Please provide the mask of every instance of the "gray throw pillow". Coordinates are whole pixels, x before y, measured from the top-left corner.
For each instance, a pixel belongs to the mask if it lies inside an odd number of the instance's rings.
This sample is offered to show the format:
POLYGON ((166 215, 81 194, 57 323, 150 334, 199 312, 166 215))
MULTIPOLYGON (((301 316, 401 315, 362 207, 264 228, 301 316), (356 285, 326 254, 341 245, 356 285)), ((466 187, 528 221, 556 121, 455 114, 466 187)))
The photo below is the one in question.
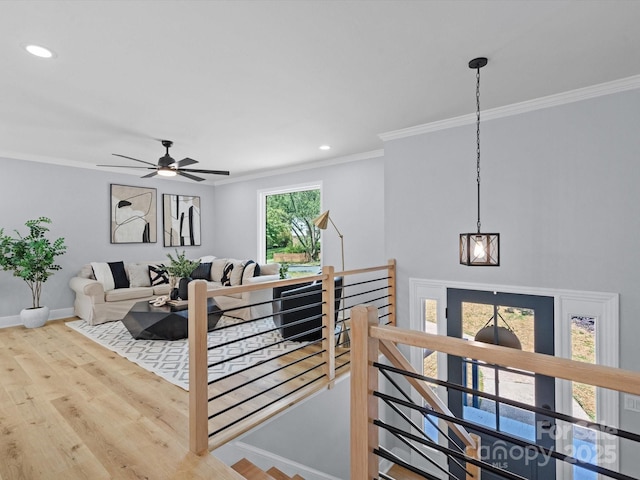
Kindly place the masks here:
POLYGON ((131 287, 147 287, 151 286, 149 274, 148 265, 146 264, 128 263, 126 267, 128 274, 131 287))

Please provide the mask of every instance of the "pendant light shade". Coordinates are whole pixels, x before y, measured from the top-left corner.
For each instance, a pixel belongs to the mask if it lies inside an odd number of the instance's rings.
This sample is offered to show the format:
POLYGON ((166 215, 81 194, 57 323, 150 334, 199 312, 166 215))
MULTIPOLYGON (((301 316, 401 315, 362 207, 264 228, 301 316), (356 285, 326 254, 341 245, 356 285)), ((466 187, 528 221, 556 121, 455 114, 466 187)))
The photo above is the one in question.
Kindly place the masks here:
POLYGON ((489 325, 479 330, 475 336, 474 340, 480 342, 502 346, 522 350, 521 342, 513 331, 505 327, 489 325))
POLYGON ((500 239, 498 233, 481 233, 480 208, 480 68, 484 67, 488 61, 486 57, 479 57, 474 59, 469 62, 469 68, 476 69, 476 124, 477 158, 476 166, 477 176, 477 232, 473 233, 464 233, 460 234, 459 243, 459 263, 468 266, 500 266, 500 239))
POLYGON ((499 313, 500 306, 493 304, 493 314, 486 324, 475 335, 474 340, 480 342, 506 347, 522 350, 522 346, 520 340, 501 314, 499 313), (506 326, 497 325, 501 320, 506 326))
POLYGON ((460 255, 460 263, 469 266, 497 266, 500 264, 499 251, 500 238, 498 233, 464 233, 460 235, 460 243, 459 247, 460 255))

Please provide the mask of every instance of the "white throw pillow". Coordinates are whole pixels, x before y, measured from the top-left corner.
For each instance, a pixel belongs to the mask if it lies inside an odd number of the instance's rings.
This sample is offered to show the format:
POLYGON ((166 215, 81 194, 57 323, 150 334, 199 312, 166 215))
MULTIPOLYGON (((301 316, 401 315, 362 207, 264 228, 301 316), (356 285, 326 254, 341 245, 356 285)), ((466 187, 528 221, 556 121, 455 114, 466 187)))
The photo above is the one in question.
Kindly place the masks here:
POLYGON ((279 274, 279 270, 280 266, 278 263, 271 263, 267 264, 261 264, 260 267, 260 274, 263 275, 274 275, 279 274))
POLYGON ((246 280, 253 277, 255 273, 255 269, 257 265, 255 262, 251 261, 246 261, 245 263, 244 261, 242 280, 241 280, 243 284, 246 283, 246 280))
POLYGON ((244 262, 239 260, 230 259, 229 262, 233 262, 233 270, 231 271, 230 278, 231 286, 241 285, 244 267, 244 262))
POLYGON ((212 261, 211 273, 210 274, 211 280, 216 282, 220 282, 223 275, 223 271, 226 264, 227 260, 223 258, 217 258, 212 261))
POLYGON ((96 280, 102 284, 105 291, 114 290, 115 288, 115 283, 111 269, 108 263, 98 262, 91 262, 91 264, 96 280))

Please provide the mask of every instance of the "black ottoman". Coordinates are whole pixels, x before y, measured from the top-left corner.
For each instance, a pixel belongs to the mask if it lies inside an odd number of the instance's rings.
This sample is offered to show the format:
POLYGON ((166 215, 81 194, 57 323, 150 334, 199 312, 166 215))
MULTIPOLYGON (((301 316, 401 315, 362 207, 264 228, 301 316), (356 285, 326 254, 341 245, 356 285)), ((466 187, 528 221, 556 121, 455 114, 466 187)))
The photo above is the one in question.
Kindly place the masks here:
MULTIPOLYGON (((135 303, 122 321, 135 340, 175 340, 188 338, 188 313, 187 306, 176 306, 164 305, 157 308, 147 301, 143 301, 135 303)), ((209 298, 207 302, 208 322, 208 331, 214 330, 222 314, 213 298, 209 298)))

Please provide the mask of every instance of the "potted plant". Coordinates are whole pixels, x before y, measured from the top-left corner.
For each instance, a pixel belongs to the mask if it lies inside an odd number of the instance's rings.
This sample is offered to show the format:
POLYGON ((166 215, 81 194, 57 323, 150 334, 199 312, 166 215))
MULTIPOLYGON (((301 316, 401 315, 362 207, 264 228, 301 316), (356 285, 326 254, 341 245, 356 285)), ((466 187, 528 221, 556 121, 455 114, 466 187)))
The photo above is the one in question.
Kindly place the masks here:
POLYGON ((175 259, 169 252, 167 255, 171 263, 166 269, 172 279, 171 283, 174 288, 175 286, 176 279, 180 279, 178 286, 178 295, 182 300, 186 300, 188 297, 188 283, 192 280, 191 275, 194 269, 198 267, 200 261, 193 261, 186 258, 186 255, 184 249, 181 254, 175 249, 176 254, 175 259))
POLYGON ((45 225, 52 223, 48 217, 40 217, 34 220, 28 220, 25 224, 29 230, 29 234, 24 237, 15 229, 16 236, 13 237, 4 233, 4 229, 0 229, 0 267, 6 271, 12 271, 14 276, 18 277, 25 281, 31 290, 32 294, 32 307, 24 309, 19 313, 25 327, 30 328, 43 326, 49 318, 49 307, 39 305, 43 283, 56 271, 60 270, 61 266, 54 263, 56 257, 65 252, 64 238, 59 238, 52 242, 44 236, 50 229, 45 225))
POLYGON ((289 277, 288 271, 289 269, 289 263, 281 263, 279 269, 279 275, 280 279, 285 279, 289 277))

